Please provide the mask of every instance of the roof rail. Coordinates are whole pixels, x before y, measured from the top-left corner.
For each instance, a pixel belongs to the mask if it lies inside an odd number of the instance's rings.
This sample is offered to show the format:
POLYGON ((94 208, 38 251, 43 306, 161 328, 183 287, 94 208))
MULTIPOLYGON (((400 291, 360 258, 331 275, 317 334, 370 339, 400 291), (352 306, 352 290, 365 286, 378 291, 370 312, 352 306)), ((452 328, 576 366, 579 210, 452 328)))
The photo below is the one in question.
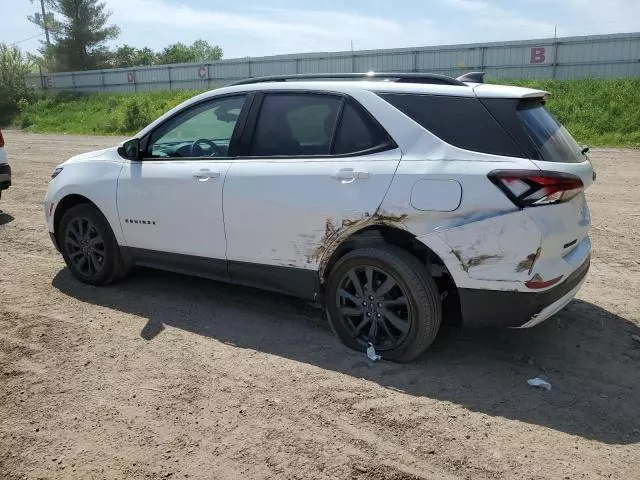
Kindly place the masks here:
POLYGON ((269 76, 250 78, 228 84, 227 86, 245 85, 268 82, 281 82, 301 80, 334 80, 352 79, 371 80, 377 80, 392 81, 398 83, 440 84, 447 85, 466 86, 466 84, 459 80, 445 75, 424 73, 376 72, 367 72, 363 73, 318 73, 269 76))
POLYGON ((484 83, 485 72, 479 71, 475 71, 473 72, 469 72, 458 77, 457 78, 458 81, 472 83, 484 83))

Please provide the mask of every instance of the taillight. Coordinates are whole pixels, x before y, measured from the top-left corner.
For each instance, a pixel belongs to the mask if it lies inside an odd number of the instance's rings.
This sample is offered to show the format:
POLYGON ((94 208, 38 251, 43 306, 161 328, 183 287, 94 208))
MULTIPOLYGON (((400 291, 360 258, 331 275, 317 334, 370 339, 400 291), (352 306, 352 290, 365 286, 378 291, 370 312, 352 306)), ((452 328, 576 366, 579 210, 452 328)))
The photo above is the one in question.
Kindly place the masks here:
POLYGON ((4 147, 4 140, 1 130, 0 131, 0 147, 4 147))
POLYGON ((525 282, 526 286, 531 289, 541 289, 549 287, 559 282, 563 277, 562 275, 556 277, 546 281, 542 279, 539 274, 535 274, 533 278, 525 282))
POLYGON ((533 170, 494 170, 488 174, 488 178, 517 206, 521 208, 567 202, 583 191, 583 183, 579 176, 557 172, 533 170))

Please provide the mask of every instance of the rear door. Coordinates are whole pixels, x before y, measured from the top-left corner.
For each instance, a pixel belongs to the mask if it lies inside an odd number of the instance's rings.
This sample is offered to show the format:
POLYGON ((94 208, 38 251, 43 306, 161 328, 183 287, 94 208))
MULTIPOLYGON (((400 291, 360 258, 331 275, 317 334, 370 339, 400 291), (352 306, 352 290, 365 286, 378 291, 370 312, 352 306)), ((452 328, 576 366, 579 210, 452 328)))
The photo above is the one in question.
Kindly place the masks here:
MULTIPOLYGON (((338 95, 308 92, 287 92, 268 92, 256 100, 247 124, 243 155, 234 159, 227 175, 224 192, 224 209, 229 267, 232 277, 253 276, 246 264, 313 270, 317 270, 324 243, 344 227, 373 215, 381 204, 402 155, 393 141, 372 116, 353 100, 338 95)), ((256 283, 267 270, 262 269, 249 283, 256 283)), ((271 284, 272 288, 286 291, 271 284)))

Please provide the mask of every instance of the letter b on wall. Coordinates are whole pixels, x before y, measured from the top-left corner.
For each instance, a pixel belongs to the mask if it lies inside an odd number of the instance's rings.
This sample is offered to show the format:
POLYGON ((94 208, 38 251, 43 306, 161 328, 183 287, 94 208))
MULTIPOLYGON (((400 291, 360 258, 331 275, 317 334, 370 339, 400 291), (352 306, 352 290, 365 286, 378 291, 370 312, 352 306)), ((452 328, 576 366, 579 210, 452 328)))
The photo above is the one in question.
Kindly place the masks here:
POLYGON ((546 55, 545 57, 546 49, 543 47, 533 47, 532 46, 531 51, 530 63, 534 64, 543 63, 546 61, 546 55))

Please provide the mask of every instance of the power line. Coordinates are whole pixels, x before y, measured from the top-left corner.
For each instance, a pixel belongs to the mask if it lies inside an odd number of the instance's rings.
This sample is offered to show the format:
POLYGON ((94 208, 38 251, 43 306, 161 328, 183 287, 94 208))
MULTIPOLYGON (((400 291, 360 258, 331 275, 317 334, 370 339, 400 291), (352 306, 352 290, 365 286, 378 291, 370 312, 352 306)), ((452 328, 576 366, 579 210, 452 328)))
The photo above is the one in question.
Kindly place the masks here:
POLYGON ((10 44, 10 46, 14 46, 16 45, 32 39, 36 38, 40 36, 45 35, 45 32, 41 32, 41 33, 15 42, 10 44))

